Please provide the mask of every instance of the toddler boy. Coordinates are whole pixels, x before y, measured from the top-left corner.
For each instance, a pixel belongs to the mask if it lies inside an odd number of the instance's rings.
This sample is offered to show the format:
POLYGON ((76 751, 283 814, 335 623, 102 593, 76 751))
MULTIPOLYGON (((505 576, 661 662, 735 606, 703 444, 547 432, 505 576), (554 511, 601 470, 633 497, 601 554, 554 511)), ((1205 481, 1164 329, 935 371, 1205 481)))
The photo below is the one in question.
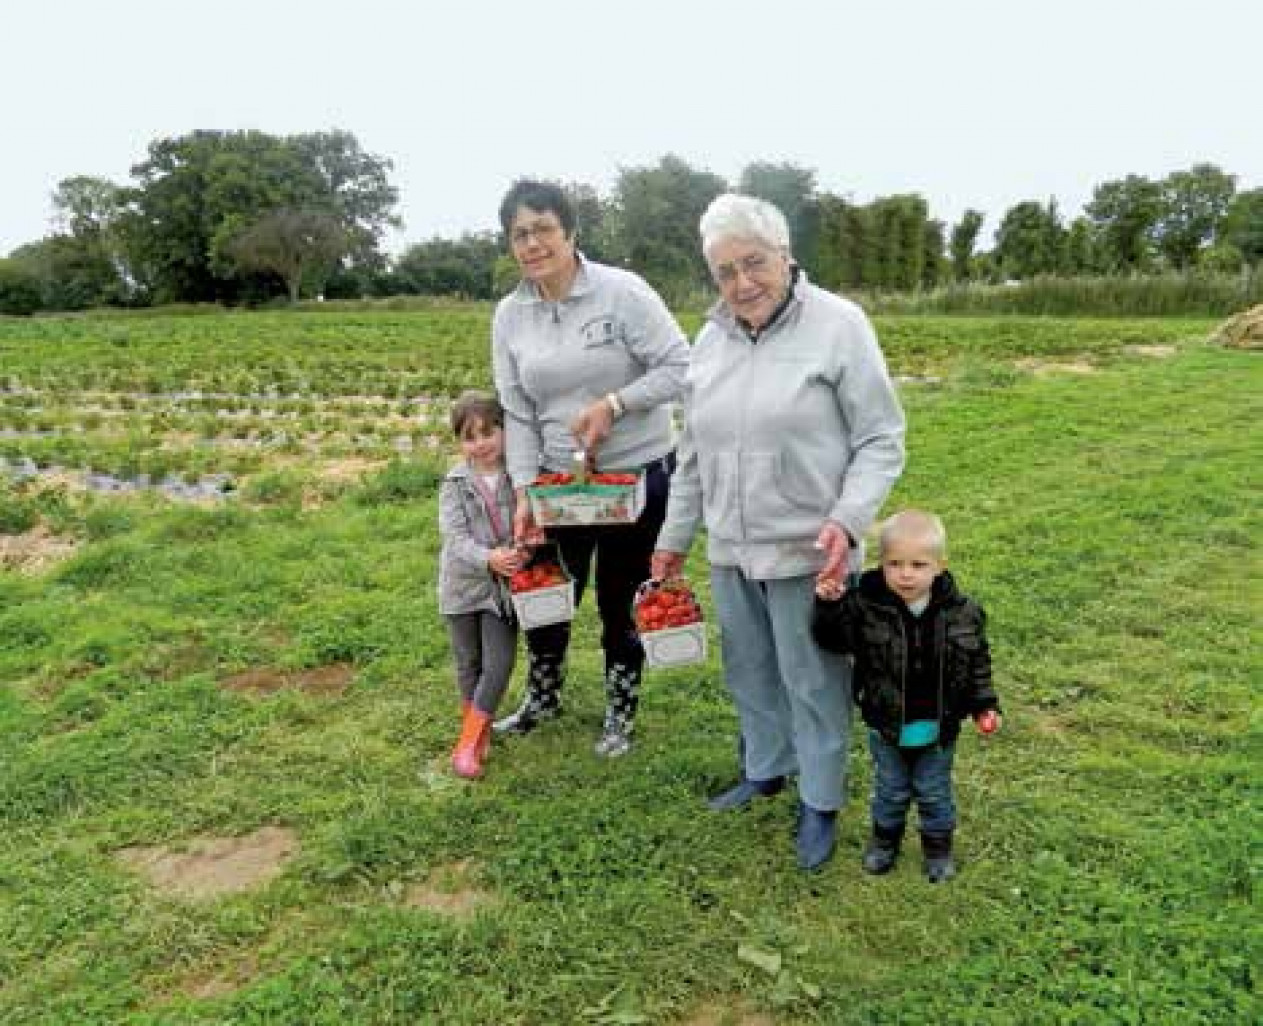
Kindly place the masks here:
POLYGON ((931 882, 949 881, 956 873, 952 847, 956 816, 951 774, 955 744, 963 718, 973 717, 982 733, 994 733, 1000 722, 998 699, 992 687, 990 657, 983 609, 959 591, 946 567, 946 533, 940 518, 930 513, 907 509, 885 520, 880 531, 880 568, 863 573, 857 586, 844 593, 833 580, 818 583, 812 633, 823 648, 855 657, 854 695, 869 730, 869 746, 873 761, 872 833, 863 856, 863 868, 874 875, 888 872, 896 862, 912 798, 917 801, 925 873, 931 882))

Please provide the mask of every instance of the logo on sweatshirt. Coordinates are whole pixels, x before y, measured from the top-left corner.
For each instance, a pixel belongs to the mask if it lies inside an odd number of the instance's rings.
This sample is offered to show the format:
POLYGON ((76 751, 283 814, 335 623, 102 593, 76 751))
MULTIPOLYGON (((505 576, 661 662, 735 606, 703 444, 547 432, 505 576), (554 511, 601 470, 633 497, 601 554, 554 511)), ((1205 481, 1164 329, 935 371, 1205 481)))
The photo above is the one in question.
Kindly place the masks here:
POLYGON ((585 348, 594 348, 614 344, 622 344, 625 340, 626 330, 623 324, 616 320, 612 314, 601 314, 588 320, 581 325, 580 331, 585 340, 585 348))

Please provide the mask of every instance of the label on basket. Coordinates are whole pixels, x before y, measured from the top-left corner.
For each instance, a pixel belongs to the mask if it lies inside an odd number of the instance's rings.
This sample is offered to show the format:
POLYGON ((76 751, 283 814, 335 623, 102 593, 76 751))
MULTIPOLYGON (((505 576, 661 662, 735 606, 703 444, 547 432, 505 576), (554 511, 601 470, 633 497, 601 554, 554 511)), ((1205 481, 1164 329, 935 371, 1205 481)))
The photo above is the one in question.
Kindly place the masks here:
POLYGON ((642 643, 645 649, 648 664, 655 667, 665 667, 704 662, 707 654, 705 627, 701 622, 687 626, 663 629, 642 635, 642 643))

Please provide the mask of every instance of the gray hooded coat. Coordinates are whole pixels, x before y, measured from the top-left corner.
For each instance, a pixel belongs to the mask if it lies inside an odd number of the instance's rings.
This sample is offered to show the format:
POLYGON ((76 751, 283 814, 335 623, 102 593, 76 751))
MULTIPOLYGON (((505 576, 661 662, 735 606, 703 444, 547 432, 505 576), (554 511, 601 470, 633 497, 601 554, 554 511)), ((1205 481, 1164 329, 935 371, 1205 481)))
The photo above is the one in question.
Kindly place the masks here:
POLYGON ((444 614, 457 614, 484 611, 505 615, 512 609, 506 582, 489 569, 487 561, 493 548, 511 544, 514 495, 507 475, 501 473, 495 495, 499 523, 498 530, 475 483, 473 470, 463 461, 449 471, 439 488, 439 524, 442 541, 438 582, 439 610, 444 614))

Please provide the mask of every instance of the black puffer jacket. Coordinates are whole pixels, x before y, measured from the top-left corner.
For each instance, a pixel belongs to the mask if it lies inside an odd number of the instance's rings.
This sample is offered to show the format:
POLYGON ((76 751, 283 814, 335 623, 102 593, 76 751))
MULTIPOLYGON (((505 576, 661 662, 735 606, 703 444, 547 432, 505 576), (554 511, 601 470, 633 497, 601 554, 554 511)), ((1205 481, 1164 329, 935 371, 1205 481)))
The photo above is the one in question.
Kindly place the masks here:
MULTIPOLYGON (((879 569, 864 572, 858 584, 837 601, 816 600, 812 628, 817 644, 830 651, 855 656, 854 695, 866 723, 892 744, 896 744, 903 724, 908 654, 901 599, 888 588, 879 569)), ((990 654, 985 632, 985 614, 978 604, 961 593, 947 570, 935 577, 925 617, 934 612, 934 662, 938 673, 939 743, 951 744, 959 734, 960 720, 988 709, 1000 709, 992 684, 990 654)))

